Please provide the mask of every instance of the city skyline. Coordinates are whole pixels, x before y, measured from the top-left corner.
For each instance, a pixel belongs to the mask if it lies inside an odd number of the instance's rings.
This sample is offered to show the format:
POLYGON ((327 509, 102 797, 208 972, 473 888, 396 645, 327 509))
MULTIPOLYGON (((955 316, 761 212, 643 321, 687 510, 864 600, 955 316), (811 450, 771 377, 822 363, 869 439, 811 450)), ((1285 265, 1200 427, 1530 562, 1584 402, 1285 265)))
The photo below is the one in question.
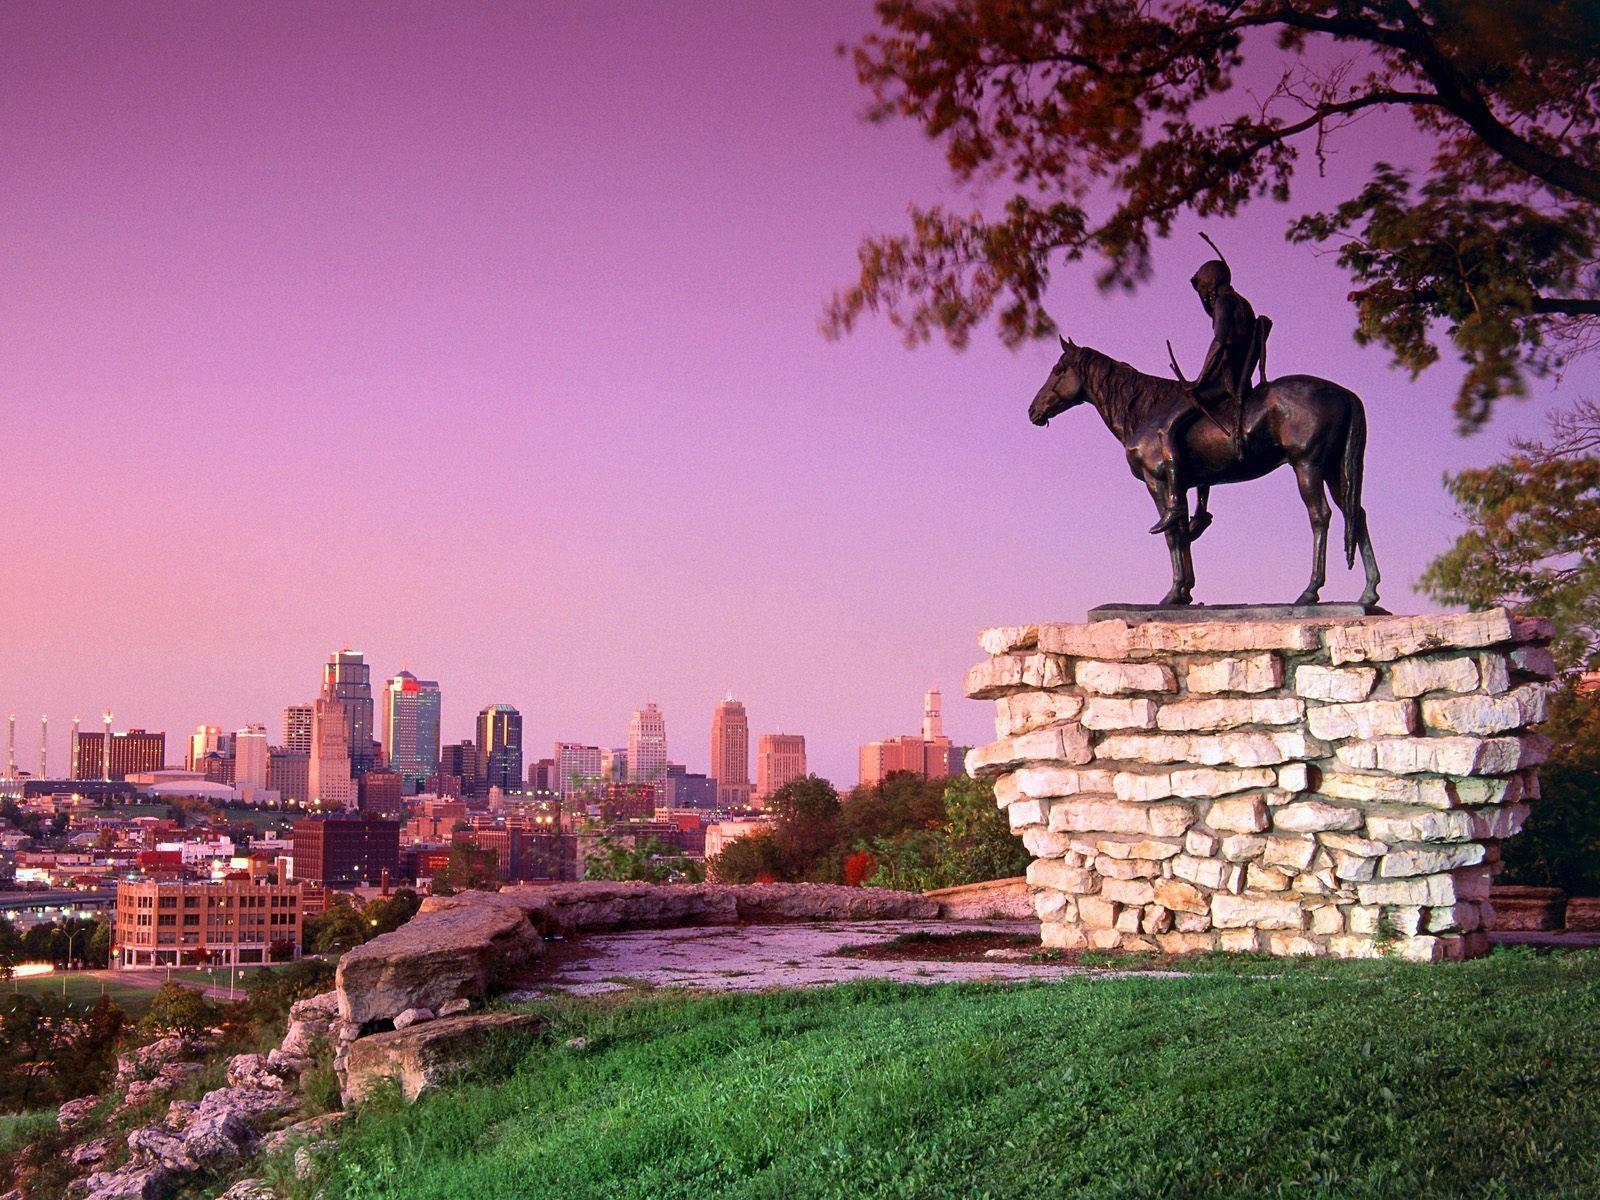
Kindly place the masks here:
MULTIPOLYGON (((0 263, 7 364, 0 391, 14 445, 0 535, 0 581, 10 613, 0 660, 4 710, 51 717, 52 760, 68 762, 61 731, 74 713, 183 736, 201 722, 235 730, 310 697, 305 670, 339 643, 367 647, 380 680, 410 662, 446 690, 445 741, 469 738, 477 709, 504 699, 525 714, 528 746, 568 739, 618 746, 637 697, 654 696, 698 748, 708 703, 734 685, 756 730, 803 728, 817 772, 848 780, 860 739, 914 729, 905 701, 938 680, 953 742, 987 741, 986 707, 959 697, 983 626, 1080 616, 1092 604, 1159 597, 1166 565, 1142 490, 1088 413, 1033 429, 1023 411, 1056 357, 1052 341, 1009 352, 984 328, 964 354, 937 344, 909 352, 882 320, 830 345, 815 327, 829 294, 852 279, 863 234, 902 228, 911 199, 959 202, 938 149, 913 127, 860 122, 867 97, 835 50, 874 25, 868 0, 819 1, 800 22, 774 9, 710 1, 689 11, 506 6, 463 19, 372 20, 375 11, 97 9, 89 38, 80 12, 32 5, 0 11, 0 150, 12 167, 4 202, 12 250, 0 263), (453 570, 376 569, 428 561, 453 570)), ((1458 531, 1440 475, 1494 459, 1583 381, 1538 380, 1475 438, 1456 437, 1450 407, 1461 369, 1448 360, 1413 381, 1378 349, 1356 347, 1348 277, 1331 258, 1282 240, 1287 217, 1344 196, 1306 171, 1289 206, 1258 203, 1237 220, 1206 222, 1255 306, 1274 319, 1273 370, 1325 374, 1364 396, 1371 426, 1366 501, 1393 611, 1433 608, 1406 589, 1458 531)), ((1208 252, 1188 218, 1152 248, 1152 281, 1133 296, 1097 292, 1092 263, 1058 264, 1045 299, 1068 334, 1164 375, 1167 337, 1192 372, 1210 328, 1186 280, 1208 252)), ((1202 600, 1281 600, 1300 590, 1305 524, 1282 477, 1218 498, 1216 523, 1196 549, 1202 600)), ((1338 155, 1417 156, 1424 142, 1412 128, 1374 116, 1338 155)), ((1359 586, 1340 568, 1324 595, 1351 599, 1359 586)))

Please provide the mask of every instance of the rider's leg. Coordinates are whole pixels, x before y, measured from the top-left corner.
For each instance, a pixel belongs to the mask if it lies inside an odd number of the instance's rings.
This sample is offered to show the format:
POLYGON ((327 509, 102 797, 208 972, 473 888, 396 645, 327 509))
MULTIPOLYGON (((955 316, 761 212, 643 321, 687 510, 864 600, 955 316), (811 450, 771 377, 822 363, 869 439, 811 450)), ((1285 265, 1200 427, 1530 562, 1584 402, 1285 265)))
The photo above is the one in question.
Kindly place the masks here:
POLYGON ((1162 433, 1159 443, 1160 471, 1164 487, 1161 502, 1163 509, 1161 518, 1150 530, 1150 534, 1161 534, 1179 528, 1187 514, 1187 503, 1184 488, 1178 472, 1176 449, 1170 430, 1162 433))

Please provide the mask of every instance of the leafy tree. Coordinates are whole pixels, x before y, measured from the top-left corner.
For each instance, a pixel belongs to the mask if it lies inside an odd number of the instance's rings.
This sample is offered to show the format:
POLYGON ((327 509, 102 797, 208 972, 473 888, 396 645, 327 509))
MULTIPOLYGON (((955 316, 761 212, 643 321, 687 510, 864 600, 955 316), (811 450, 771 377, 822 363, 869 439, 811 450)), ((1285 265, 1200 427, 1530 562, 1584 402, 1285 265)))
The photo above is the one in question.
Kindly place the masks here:
POLYGON ((149 1033, 162 1034, 174 1033, 194 1038, 217 1024, 221 1018, 220 1010, 204 996, 200 990, 169 981, 157 989, 149 1011, 141 1023, 141 1028, 149 1033))
POLYGON ((448 861, 444 869, 433 877, 433 894, 447 894, 467 890, 494 890, 502 882, 497 869, 497 854, 493 849, 477 847, 465 842, 454 842, 451 847, 448 861))
POLYGON ((302 931, 304 945, 314 953, 339 953, 359 945, 366 940, 369 927, 368 920, 345 896, 335 896, 323 912, 305 920, 302 931))
POLYGON ((842 807, 839 796, 832 783, 813 774, 788 782, 777 790, 768 801, 768 810, 776 819, 773 837, 777 855, 780 879, 833 879, 838 870, 838 863, 828 861, 837 856, 838 824, 842 807))
POLYGON ((390 897, 373 899, 362 910, 367 922, 367 939, 394 931, 411 919, 420 908, 421 898, 415 890, 408 888, 399 888, 390 897))
POLYGON ((943 794, 945 813, 944 835, 938 862, 938 887, 1013 877, 1025 871, 1032 857, 1020 839, 1011 829, 1004 812, 997 807, 992 782, 982 782, 962 776, 949 780, 943 794))
POLYGON ((1100 286, 1131 288, 1149 278, 1151 238, 1167 236, 1181 213, 1230 218, 1257 199, 1287 200, 1298 167, 1335 168, 1327 152, 1358 118, 1384 112, 1406 118, 1435 142, 1431 160, 1417 173, 1382 163, 1336 208, 1291 223, 1291 241, 1340 244, 1338 261, 1354 278, 1360 341, 1377 341, 1414 374, 1439 358, 1439 327, 1469 366, 1455 409, 1465 428, 1486 420, 1497 397, 1524 391, 1526 373, 1544 373, 1592 343, 1600 324, 1600 283, 1593 272, 1600 207, 1600 90, 1593 85, 1600 10, 1591 0, 1513 4, 1490 0, 1168 0, 878 0, 881 27, 853 50, 857 76, 872 95, 872 119, 909 119, 942 143, 956 184, 997 197, 989 211, 914 206, 910 232, 870 238, 861 246, 859 280, 833 297, 823 326, 832 336, 848 331, 865 311, 884 312, 913 344, 939 333, 958 348, 992 311, 1008 345, 1054 330, 1042 302, 1053 265, 1091 255, 1101 259, 1100 286), (1268 85, 1234 101, 1245 70, 1268 85))
POLYGON ((660 883, 686 881, 697 882, 703 877, 703 872, 677 849, 649 836, 635 839, 609 834, 601 834, 585 857, 583 874, 586 879, 660 883))
POLYGON ((1498 882, 1560 887, 1572 895, 1600 895, 1600 698, 1581 695, 1570 678, 1552 698, 1549 718, 1541 729, 1556 742, 1550 761, 1540 769, 1541 799, 1534 804, 1523 832, 1503 845, 1505 871, 1498 882))
POLYGON ((774 831, 763 831, 736 840, 726 845, 721 853, 707 862, 708 873, 720 883, 736 883, 774 882, 784 877, 784 861, 774 831))
POLYGON ((1421 585, 1439 601, 1481 607, 1506 603, 1552 619, 1559 630, 1555 653, 1565 666, 1600 665, 1600 405, 1589 399, 1551 421, 1552 433, 1547 441, 1517 440, 1509 457, 1487 467, 1462 471, 1445 481, 1468 528, 1445 553, 1429 564, 1421 585))

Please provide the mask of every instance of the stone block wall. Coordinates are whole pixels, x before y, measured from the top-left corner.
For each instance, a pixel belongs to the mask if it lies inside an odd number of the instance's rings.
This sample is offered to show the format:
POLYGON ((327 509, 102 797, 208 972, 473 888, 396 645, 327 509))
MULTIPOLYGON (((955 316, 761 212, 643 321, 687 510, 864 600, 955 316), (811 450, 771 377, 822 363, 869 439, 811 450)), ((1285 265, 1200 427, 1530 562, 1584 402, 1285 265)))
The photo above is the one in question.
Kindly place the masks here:
POLYGON ((1223 950, 1356 957, 1390 954, 1426 961, 1483 954, 1493 914, 1488 899, 1501 841, 1519 831, 1538 792, 1537 771, 1550 743, 1527 728, 1543 719, 1552 664, 1547 623, 1496 610, 1456 615, 1033 625, 988 629, 979 640, 991 657, 968 673, 966 695, 996 701, 997 741, 968 753, 969 774, 994 780, 997 800, 1034 857, 1027 880, 1048 947, 1175 951, 1223 950))

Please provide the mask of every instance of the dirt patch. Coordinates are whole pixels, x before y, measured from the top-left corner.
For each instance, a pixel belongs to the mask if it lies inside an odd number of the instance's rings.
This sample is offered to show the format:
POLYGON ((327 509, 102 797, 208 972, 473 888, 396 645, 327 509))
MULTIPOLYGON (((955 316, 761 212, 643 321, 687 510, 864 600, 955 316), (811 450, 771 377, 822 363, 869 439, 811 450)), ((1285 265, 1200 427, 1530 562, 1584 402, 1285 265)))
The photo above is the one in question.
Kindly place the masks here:
MULTIPOLYGON (((845 946, 834 952, 837 956, 882 961, 988 962, 1002 957, 998 954, 990 956, 989 951, 1003 951, 1005 958, 1023 962, 1032 961, 1033 955, 1041 950, 1037 937, 989 931, 966 931, 948 934, 913 932, 882 942, 845 946)), ((1050 961, 1066 961, 1056 952, 1050 952, 1050 961)))

